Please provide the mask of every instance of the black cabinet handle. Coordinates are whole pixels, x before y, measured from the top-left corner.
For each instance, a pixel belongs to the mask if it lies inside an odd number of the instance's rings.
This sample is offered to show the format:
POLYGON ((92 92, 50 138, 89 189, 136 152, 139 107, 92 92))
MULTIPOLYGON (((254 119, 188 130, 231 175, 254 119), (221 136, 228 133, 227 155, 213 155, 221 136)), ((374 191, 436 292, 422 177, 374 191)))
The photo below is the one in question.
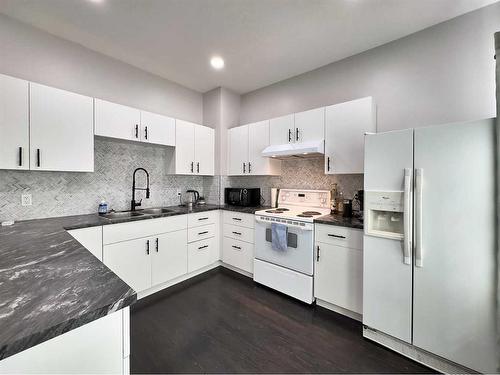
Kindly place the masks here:
POLYGON ((234 231, 231 233, 238 235, 242 235, 242 233, 234 231))
POLYGON ((327 171, 330 171, 330 157, 327 157, 327 171))
POLYGON ((251 164, 252 163, 248 162, 248 173, 251 173, 251 164))
POLYGON ((146 125, 145 127, 145 138, 147 141, 148 137, 148 129, 146 125))
POLYGON ((23 151, 22 153, 23 149, 22 147, 19 147, 18 153, 19 157, 19 164, 17 165, 22 166, 23 162, 22 157, 23 151))
POLYGON ((336 238, 345 239, 346 237, 344 236, 332 234, 328 234, 328 236, 336 238))
POLYGON ((288 141, 291 142, 292 141, 291 136, 292 136, 291 133, 291 129, 289 129, 288 136, 288 141))
POLYGON ((299 139, 299 130, 300 129, 296 128, 296 141, 300 140, 299 139))
POLYGON ((246 173, 246 163, 243 163, 243 173, 246 173))
POLYGON ((150 253, 150 242, 148 239, 146 242, 146 250, 148 256, 150 253))
POLYGON ((197 162, 197 173, 201 172, 200 171, 200 164, 201 163, 197 162))
POLYGON ((199 232, 198 235, 208 234, 210 232, 206 231, 202 231, 204 232, 199 232))
POLYGON ((236 249, 241 250, 241 247, 234 245, 231 246, 236 249))
POLYGON ((208 245, 205 245, 197 248, 200 250, 206 248, 208 248, 208 245))
POLYGON ((207 220, 209 218, 207 217, 201 217, 203 218, 198 218, 199 221, 203 220, 207 220))
POLYGON ((139 126, 137 123, 135 126, 135 138, 137 139, 139 136, 139 126))
POLYGON ((156 238, 156 242, 155 246, 156 248, 156 252, 159 252, 159 240, 160 239, 156 238))
POLYGON ((191 173, 195 172, 194 171, 194 162, 191 162, 191 173))
POLYGON ((232 219, 234 220, 241 221, 242 219, 241 218, 233 217, 232 219))
POLYGON ((37 161, 36 163, 37 167, 40 167, 41 166, 41 162, 40 149, 37 149, 36 153, 36 157, 37 161))
POLYGON ((317 249, 317 255, 316 259, 318 263, 319 262, 320 256, 320 247, 318 244, 317 249))

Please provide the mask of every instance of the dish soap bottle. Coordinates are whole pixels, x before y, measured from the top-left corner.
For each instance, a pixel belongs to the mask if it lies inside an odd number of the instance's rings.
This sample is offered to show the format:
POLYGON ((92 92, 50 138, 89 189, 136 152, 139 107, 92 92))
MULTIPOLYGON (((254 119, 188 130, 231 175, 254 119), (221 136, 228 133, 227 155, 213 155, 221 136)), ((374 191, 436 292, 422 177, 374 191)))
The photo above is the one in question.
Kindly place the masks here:
POLYGON ((108 210, 108 205, 106 201, 102 200, 99 205, 98 209, 98 213, 99 215, 103 215, 107 214, 108 210))

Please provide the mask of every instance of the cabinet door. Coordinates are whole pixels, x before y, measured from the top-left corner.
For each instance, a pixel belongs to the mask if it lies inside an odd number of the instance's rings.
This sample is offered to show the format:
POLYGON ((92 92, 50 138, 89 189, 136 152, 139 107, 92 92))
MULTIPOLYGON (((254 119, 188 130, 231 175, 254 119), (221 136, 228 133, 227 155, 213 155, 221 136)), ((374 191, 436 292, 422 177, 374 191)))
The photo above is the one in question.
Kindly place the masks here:
POLYGON ((168 281, 183 275, 187 273, 188 262, 187 243, 187 229, 158 235, 154 239, 154 245, 152 248, 153 257, 152 258, 152 286, 157 285, 168 281))
POLYGON ((31 169, 53 171, 71 171, 94 172, 94 138, 93 115, 93 99, 88 97, 46 86, 30 83, 30 131, 31 169))
POLYGON ((137 292, 142 291, 151 287, 151 255, 153 248, 153 238, 141 238, 103 246, 103 263, 107 266, 137 292), (148 240, 149 242, 149 251, 148 248, 148 240))
POLYGON ((376 132, 375 111, 373 101, 371 97, 360 99, 327 107, 326 112, 325 141, 325 174, 340 174, 363 173, 364 167, 363 163, 364 157, 364 132, 376 132))
POLYGON ((215 137, 215 133, 214 129, 204 126, 199 125, 195 125, 195 140, 194 144, 195 152, 195 173, 202 175, 214 175, 214 164, 215 152, 214 147, 215 137))
POLYGON ((129 140, 140 140, 140 110, 130 107, 113 103, 98 99, 95 99, 95 133, 96 135, 129 140))
POLYGON ((248 124, 243 126, 236 127, 228 130, 229 153, 228 160, 229 165, 228 168, 228 175, 240 175, 247 174, 248 168, 248 135, 249 137, 248 128, 248 124))
POLYGON ((223 253, 222 258, 223 262, 228 264, 232 266, 250 273, 253 273, 254 245, 249 243, 237 240, 231 238, 225 237, 223 239, 223 253))
POLYGON ((175 119, 170 117, 165 116, 149 112, 142 111, 140 112, 141 118, 141 128, 140 137, 141 141, 156 144, 171 146, 175 146, 175 119))
POLYGON ((176 136, 175 159, 175 174, 193 174, 194 170, 195 152, 194 153, 195 124, 181 120, 176 120, 176 136))
POLYGON ((270 145, 278 145, 287 143, 294 142, 294 114, 283 116, 271 119, 270 122, 270 145))
POLYGON ((294 135, 295 139, 295 142, 305 142, 312 141, 323 140, 325 136, 325 107, 323 107, 314 109, 297 113, 295 115, 295 131, 294 135))
POLYGON ((315 297, 330 303, 360 314, 362 313, 362 288, 363 266, 363 256, 361 250, 323 243, 316 243, 316 252, 319 245, 320 251, 320 255, 316 262, 314 281, 314 293, 315 297))
POLYGON ((281 161, 266 157, 261 156, 262 151, 270 144, 269 125, 269 120, 248 124, 248 173, 255 175, 276 175, 281 173, 281 161))
POLYGON ((29 82, 4 75, 0 75, 0 169, 29 169, 29 129, 28 88, 29 82))
POLYGON ((199 241, 188 244, 188 272, 192 272, 209 265, 213 263, 213 256, 214 250, 213 248, 216 242, 214 237, 208 239, 199 241))

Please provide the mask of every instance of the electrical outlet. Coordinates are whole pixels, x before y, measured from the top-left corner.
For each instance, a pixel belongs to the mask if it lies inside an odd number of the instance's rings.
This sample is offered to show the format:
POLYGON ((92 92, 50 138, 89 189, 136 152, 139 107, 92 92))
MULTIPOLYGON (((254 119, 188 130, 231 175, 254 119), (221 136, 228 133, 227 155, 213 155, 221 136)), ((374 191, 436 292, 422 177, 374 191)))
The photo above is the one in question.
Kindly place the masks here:
POLYGON ((30 194, 22 194, 21 196, 21 200, 22 206, 31 206, 32 204, 32 195, 30 194))

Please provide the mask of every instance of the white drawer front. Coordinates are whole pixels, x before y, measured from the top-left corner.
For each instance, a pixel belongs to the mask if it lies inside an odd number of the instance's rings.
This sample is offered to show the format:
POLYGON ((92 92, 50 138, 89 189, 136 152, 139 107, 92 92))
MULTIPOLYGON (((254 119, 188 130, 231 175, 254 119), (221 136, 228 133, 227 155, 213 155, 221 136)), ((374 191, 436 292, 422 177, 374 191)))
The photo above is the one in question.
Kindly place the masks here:
POLYGON ((348 228, 330 225, 316 224, 315 227, 315 241, 320 242, 327 243, 350 248, 362 250, 363 248, 363 231, 359 229, 348 228))
POLYGON ((213 257, 212 255, 215 250, 214 247, 216 242, 212 237, 211 239, 203 240, 191 243, 188 246, 188 272, 192 272, 209 265, 213 262, 213 257))
POLYGON ((219 210, 212 210, 214 211, 209 211, 196 213, 188 214, 188 226, 189 228, 211 224, 215 224, 218 220, 219 216, 219 210))
POLYGON ((147 219, 124 223, 121 223, 103 226, 103 244, 108 244, 139 238, 185 229, 187 228, 187 215, 175 215, 177 216, 153 219, 147 219))
POLYGON ((223 236, 244 241, 251 243, 254 243, 254 229, 230 224, 223 224, 223 236))
POLYGON ((209 225, 201 226, 193 228, 188 229, 188 242, 192 242, 200 240, 214 237, 216 234, 216 226, 215 224, 211 224, 209 225))
POLYGON ((249 243, 237 240, 231 239, 233 238, 224 237, 223 242, 223 262, 250 273, 253 273, 253 266, 254 254, 253 256, 254 245, 249 243))
POLYGON ((224 211, 223 216, 224 214, 224 223, 228 224, 232 224, 240 226, 242 226, 250 228, 254 228, 254 225, 255 215, 230 211, 224 211))

